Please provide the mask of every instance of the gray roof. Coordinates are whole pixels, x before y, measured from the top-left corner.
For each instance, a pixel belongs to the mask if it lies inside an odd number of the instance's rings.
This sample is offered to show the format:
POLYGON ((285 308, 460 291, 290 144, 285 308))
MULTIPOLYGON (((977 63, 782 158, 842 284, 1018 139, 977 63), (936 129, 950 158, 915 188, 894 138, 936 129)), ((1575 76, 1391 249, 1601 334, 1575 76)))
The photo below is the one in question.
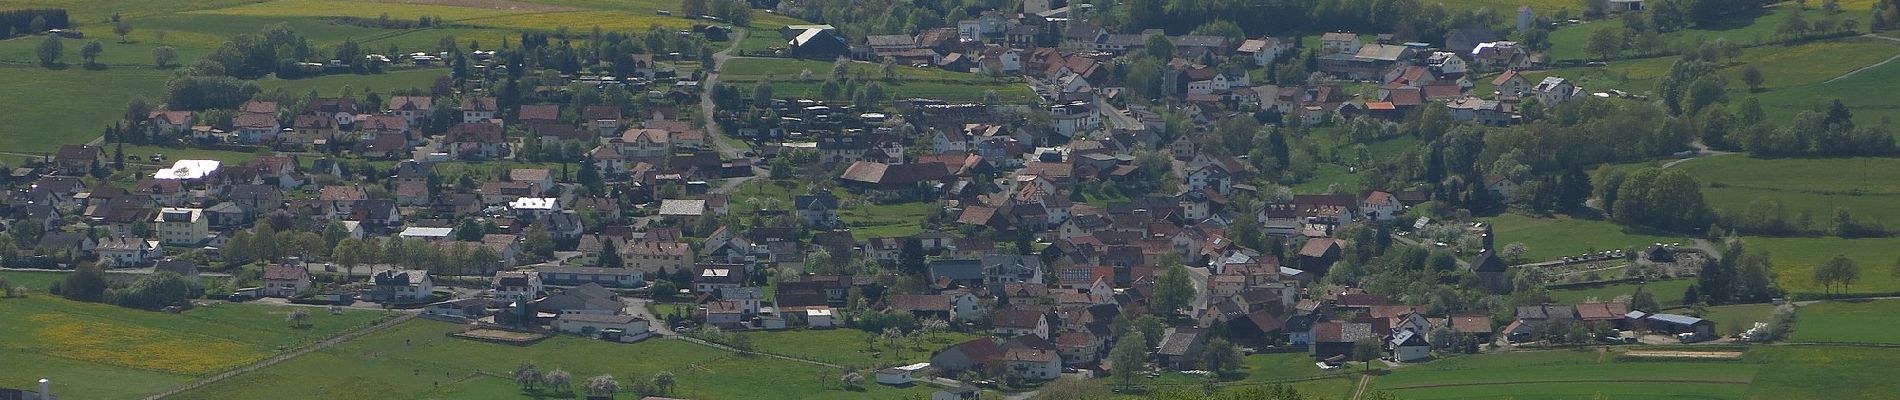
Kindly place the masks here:
POLYGON ((953 280, 982 280, 982 262, 976 260, 962 259, 960 260, 939 260, 930 262, 928 266, 932 279, 939 277, 947 277, 953 280))
POLYGON ((1673 314, 1658 313, 1649 315, 1647 318, 1651 320, 1680 325, 1695 325, 1704 323, 1706 320, 1700 318, 1673 314))

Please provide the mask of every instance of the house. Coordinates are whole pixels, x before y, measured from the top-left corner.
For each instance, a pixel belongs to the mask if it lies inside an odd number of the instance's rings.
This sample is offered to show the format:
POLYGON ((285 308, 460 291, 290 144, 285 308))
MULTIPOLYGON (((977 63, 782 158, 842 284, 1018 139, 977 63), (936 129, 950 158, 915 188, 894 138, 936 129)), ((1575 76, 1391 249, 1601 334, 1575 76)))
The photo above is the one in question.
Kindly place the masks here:
POLYGON ((598 284, 586 283, 537 300, 533 307, 539 311, 562 315, 569 314, 619 315, 624 311, 624 305, 614 293, 598 284))
POLYGON ((101 147, 88 145, 63 145, 55 155, 53 160, 58 169, 66 175, 77 176, 83 175, 90 171, 93 166, 102 166, 105 160, 104 152, 101 147))
POLYGON ((1273 64, 1283 52, 1291 48, 1290 44, 1275 37, 1266 37, 1261 39, 1251 39, 1245 41, 1236 49, 1236 53, 1249 59, 1257 66, 1264 66, 1273 64))
POLYGON ((1362 43, 1357 35, 1351 32, 1330 32, 1322 35, 1320 42, 1322 55, 1333 54, 1357 54, 1360 50, 1362 43))
POLYGON ((391 269, 380 271, 373 275, 371 281, 373 285, 368 297, 373 301, 381 301, 399 303, 414 302, 430 298, 434 287, 433 280, 427 271, 415 270, 399 270, 391 269))
POLYGON ((195 114, 190 111, 153 111, 149 113, 148 118, 152 123, 152 128, 158 132, 170 134, 182 132, 188 130, 195 124, 196 120, 195 114))
POLYGON ((1329 321, 1319 322, 1312 325, 1312 342, 1308 345, 1310 354, 1317 359, 1326 359, 1338 356, 1350 357, 1355 343, 1365 340, 1378 340, 1384 330, 1382 326, 1384 320, 1375 319, 1371 321, 1329 321))
POLYGON ((499 111, 496 98, 488 96, 464 96, 458 110, 462 116, 463 124, 487 122, 500 127, 502 122, 497 115, 499 111))
POLYGON ((446 317, 471 319, 484 317, 488 314, 486 301, 478 298, 464 298, 432 303, 424 308, 422 313, 426 315, 446 317))
POLYGON ((1060 376, 1062 372, 1062 363, 1061 358, 1057 351, 1050 349, 1042 349, 1023 347, 1009 348, 1002 357, 1008 376, 1019 379, 1042 381, 1054 379, 1060 376))
POLYGON ((1008 309, 996 311, 994 315, 994 330, 996 335, 1002 337, 1010 337, 1030 335, 1046 340, 1051 339, 1050 321, 1046 313, 1025 309, 1008 309))
POLYGON ((658 216, 665 220, 691 224, 696 222, 707 213, 706 200, 700 199, 666 199, 662 201, 658 216))
POLYGON ((933 367, 945 372, 946 375, 953 375, 964 371, 981 370, 983 366, 993 363, 1003 356, 1004 350, 993 338, 980 337, 938 351, 931 356, 930 363, 933 367))
POLYGON ((404 119, 409 126, 419 126, 433 109, 433 98, 426 96, 392 96, 386 103, 388 112, 404 119))
POLYGON ((633 288, 643 286, 645 281, 642 271, 630 269, 614 268, 574 267, 541 267, 536 269, 543 283, 551 285, 573 285, 594 284, 602 286, 625 288, 633 288))
POLYGON ((1608 0, 1609 7, 1606 11, 1613 12, 1640 12, 1646 10, 1646 0, 1608 0))
POLYGON ((805 315, 808 327, 814 329, 827 329, 836 327, 836 323, 832 309, 828 307, 813 307, 805 310, 805 315))
POLYGON ((1480 43, 1473 47, 1470 53, 1473 60, 1470 66, 1473 70, 1481 71, 1512 70, 1527 69, 1532 66, 1530 52, 1514 42, 1504 41, 1480 43))
POLYGON ((236 135, 239 140, 246 143, 263 143, 275 140, 283 127, 276 114, 252 113, 242 113, 232 118, 232 125, 236 135))
POLYGON ((953 310, 957 308, 955 302, 958 297, 948 294, 941 294, 937 295, 888 295, 883 302, 886 310, 893 312, 901 312, 908 313, 919 319, 935 319, 948 320, 954 315, 953 310))
POLYGON ((999 286, 1006 283, 1043 282, 1043 264, 1040 258, 1035 256, 1013 255, 986 255, 981 258, 986 285, 999 286))
POLYGON ((1510 198, 1518 191, 1519 185, 1513 180, 1502 175, 1489 175, 1484 178, 1484 187, 1496 196, 1503 198, 1510 198))
POLYGON ((531 300, 539 296, 543 291, 543 284, 539 274, 534 271, 501 271, 496 273, 491 282, 491 292, 495 301, 503 303, 527 300, 531 300))
POLYGON ((672 155, 671 137, 669 132, 663 129, 633 128, 625 131, 617 141, 620 146, 620 153, 625 157, 636 159, 659 159, 672 155))
POLYGON ((925 184, 942 181, 952 176, 950 171, 945 164, 939 162, 911 164, 889 164, 866 161, 858 161, 853 163, 837 178, 844 187, 866 190, 896 190, 915 189, 925 184))
POLYGON ((626 268, 639 270, 645 273, 656 273, 662 270, 674 271, 691 268, 695 262, 695 256, 687 243, 673 240, 664 240, 645 239, 626 242, 625 246, 621 248, 622 258, 626 268))
POLYGON ((161 272, 170 272, 178 275, 192 282, 199 283, 201 276, 196 264, 192 262, 167 258, 154 263, 154 273, 161 272))
POLYGON ((1392 358, 1400 362, 1411 362, 1423 360, 1430 358, 1432 345, 1426 340, 1424 332, 1409 330, 1403 330, 1393 335, 1389 345, 1392 358))
POLYGON ((1394 219, 1399 214, 1404 211, 1404 205, 1391 193, 1383 191, 1373 191, 1367 195, 1360 206, 1361 212, 1369 219, 1382 221, 1394 219))
POLYGON ((151 241, 139 237, 127 236, 109 236, 100 239, 94 251, 99 258, 99 263, 106 266, 119 267, 142 266, 150 264, 162 255, 158 241, 151 241))
POLYGON ((622 342, 635 342, 651 337, 650 321, 633 315, 565 314, 561 314, 553 323, 551 327, 560 332, 588 336, 600 335, 610 337, 622 342))
POLYGON ((839 203, 838 198, 827 191, 820 191, 813 194, 796 196, 794 203, 794 212, 798 219, 809 225, 820 227, 828 227, 835 226, 839 223, 838 215, 839 203))
POLYGON ((190 246, 203 243, 209 235, 208 222, 204 215, 204 210, 195 208, 179 208, 165 207, 160 210, 153 223, 160 240, 165 244, 190 246))
POLYGON ((1170 328, 1159 344, 1159 348, 1154 352, 1160 364, 1178 370, 1194 368, 1194 359, 1198 357, 1205 345, 1206 335, 1196 329, 1170 328))
POLYGON ((1550 107, 1572 100, 1575 96, 1581 93, 1581 89, 1566 79, 1561 77, 1550 76, 1545 78, 1530 90, 1531 94, 1535 96, 1541 104, 1550 107))
POLYGON ((308 271, 302 266, 284 264, 267 266, 264 275, 265 286, 259 295, 277 297, 293 297, 302 293, 311 287, 312 279, 308 271))
MULTIPOLYGON (((930 400, 977 400, 981 399, 981 389, 974 386, 962 385, 933 392, 930 400)), ((1040 1, 1046 4, 1047 0, 1030 0, 1024 2, 1026 7, 1033 2, 1040 1)))
POLYGON ((880 384, 896 386, 910 384, 913 379, 913 374, 930 366, 927 362, 887 368, 882 369, 875 372, 875 381, 880 384))
POLYGON ((719 264, 708 264, 706 265, 698 266, 692 282, 695 293, 710 293, 718 291, 724 288, 737 288, 743 286, 746 279, 745 267, 741 265, 719 264))
POLYGON ((788 42, 789 55, 794 58, 813 60, 831 60, 850 53, 850 48, 847 41, 834 29, 808 28, 799 33, 788 42))
POLYGON ((1504 96, 1523 96, 1529 94, 1532 86, 1528 79, 1518 72, 1515 68, 1502 73, 1491 82, 1496 89, 1497 94, 1504 96))
POLYGON ((510 153, 510 146, 506 139, 498 120, 481 120, 485 122, 467 122, 450 127, 444 137, 445 149, 449 157, 462 160, 480 160, 507 157, 510 153))

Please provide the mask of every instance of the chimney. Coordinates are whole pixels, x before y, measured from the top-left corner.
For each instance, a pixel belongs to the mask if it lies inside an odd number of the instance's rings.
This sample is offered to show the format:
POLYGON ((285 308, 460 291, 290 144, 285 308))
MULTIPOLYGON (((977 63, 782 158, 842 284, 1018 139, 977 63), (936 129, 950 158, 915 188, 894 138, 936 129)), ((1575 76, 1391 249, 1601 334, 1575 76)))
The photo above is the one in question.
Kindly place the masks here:
POLYGON ((38 381, 39 387, 39 400, 52 400, 53 397, 50 391, 50 379, 43 378, 38 381))

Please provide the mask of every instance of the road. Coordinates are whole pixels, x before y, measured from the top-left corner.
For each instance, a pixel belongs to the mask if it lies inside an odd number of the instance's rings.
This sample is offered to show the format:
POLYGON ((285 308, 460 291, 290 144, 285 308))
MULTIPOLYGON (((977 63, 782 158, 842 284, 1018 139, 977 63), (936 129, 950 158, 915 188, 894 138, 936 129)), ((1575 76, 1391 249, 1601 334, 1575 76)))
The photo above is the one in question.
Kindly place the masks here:
POLYGON ((647 306, 652 300, 627 296, 620 296, 624 306, 623 313, 651 321, 651 329, 657 336, 666 337, 673 337, 677 335, 668 324, 665 319, 656 317, 647 306))

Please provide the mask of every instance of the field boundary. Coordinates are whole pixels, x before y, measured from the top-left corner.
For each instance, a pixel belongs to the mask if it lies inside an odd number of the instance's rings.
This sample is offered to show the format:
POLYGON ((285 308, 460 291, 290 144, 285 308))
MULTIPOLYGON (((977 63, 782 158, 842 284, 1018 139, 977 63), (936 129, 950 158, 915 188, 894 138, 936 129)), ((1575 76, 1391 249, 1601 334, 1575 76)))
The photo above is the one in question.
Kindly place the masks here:
POLYGON ((329 348, 335 345, 395 326, 416 318, 421 314, 405 313, 397 317, 377 324, 340 335, 248 365, 201 379, 143 398, 143 400, 157 400, 194 390, 235 376, 265 368, 316 351, 329 348))
POLYGON ((1381 390, 1402 390, 1468 386, 1490 386, 1532 384, 1594 383, 1680 383, 1697 384, 1746 385, 1751 384, 1752 380, 1741 381, 1725 380, 1675 379, 1583 379, 1579 380, 1535 380, 1513 381, 1481 382, 1438 383, 1381 388, 1381 390))

